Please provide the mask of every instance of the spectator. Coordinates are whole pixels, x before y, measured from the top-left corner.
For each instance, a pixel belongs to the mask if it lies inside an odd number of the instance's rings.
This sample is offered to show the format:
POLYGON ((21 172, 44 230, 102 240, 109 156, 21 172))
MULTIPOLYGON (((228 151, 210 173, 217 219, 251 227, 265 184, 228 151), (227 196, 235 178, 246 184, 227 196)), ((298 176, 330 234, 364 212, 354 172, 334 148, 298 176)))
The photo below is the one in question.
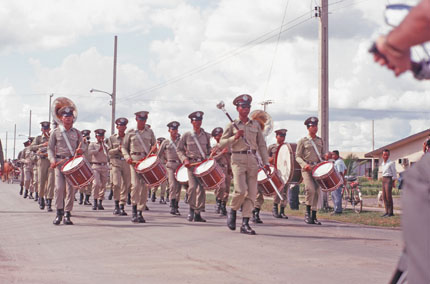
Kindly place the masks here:
POLYGON ((343 182, 343 183, 340 187, 330 193, 334 204, 334 211, 331 215, 337 215, 342 214, 342 190, 346 183, 345 179, 346 171, 347 173, 347 168, 343 160, 340 158, 338 150, 334 150, 332 153, 332 157, 334 161, 334 166, 336 171, 341 175, 343 182))

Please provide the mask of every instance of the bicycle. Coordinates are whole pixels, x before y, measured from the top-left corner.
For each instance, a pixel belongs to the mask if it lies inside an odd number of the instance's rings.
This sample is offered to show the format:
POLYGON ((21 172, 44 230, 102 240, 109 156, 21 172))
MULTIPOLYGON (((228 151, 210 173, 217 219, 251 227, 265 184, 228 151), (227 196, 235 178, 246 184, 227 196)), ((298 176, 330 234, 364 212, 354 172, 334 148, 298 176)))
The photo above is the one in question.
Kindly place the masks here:
POLYGON ((345 176, 346 181, 347 179, 347 184, 343 187, 342 192, 343 207, 344 211, 347 207, 348 203, 350 203, 354 212, 359 213, 362 211, 363 202, 361 193, 357 179, 357 177, 351 176, 345 176))

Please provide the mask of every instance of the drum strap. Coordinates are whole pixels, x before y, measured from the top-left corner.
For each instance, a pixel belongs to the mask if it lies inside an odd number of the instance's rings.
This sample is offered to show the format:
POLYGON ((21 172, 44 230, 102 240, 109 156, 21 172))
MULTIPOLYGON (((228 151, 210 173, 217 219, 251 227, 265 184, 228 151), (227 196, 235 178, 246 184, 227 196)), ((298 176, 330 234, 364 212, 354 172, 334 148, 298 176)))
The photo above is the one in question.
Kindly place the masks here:
POLYGON ((177 151, 177 146, 174 141, 171 141, 172 146, 174 147, 175 151, 177 151))
POLYGON ((145 154, 148 154, 149 153, 148 149, 144 143, 143 140, 140 135, 137 129, 135 133, 135 134, 139 141, 145 152, 145 154))
POLYGON ((70 142, 66 133, 65 132, 65 128, 61 125, 60 124, 60 129, 64 139, 65 139, 67 146, 71 154, 71 156, 74 156, 74 152, 71 146, 70 142))
POLYGON ((310 141, 318 157, 320 162, 322 161, 321 155, 320 154, 313 140, 311 138, 310 141))
MULTIPOLYGON (((198 148, 203 159, 205 159, 206 155, 204 153, 199 141, 198 140, 196 136, 196 135, 195 131, 192 135, 193 138, 198 148)), ((206 134, 204 133, 203 133, 204 135, 206 134)))

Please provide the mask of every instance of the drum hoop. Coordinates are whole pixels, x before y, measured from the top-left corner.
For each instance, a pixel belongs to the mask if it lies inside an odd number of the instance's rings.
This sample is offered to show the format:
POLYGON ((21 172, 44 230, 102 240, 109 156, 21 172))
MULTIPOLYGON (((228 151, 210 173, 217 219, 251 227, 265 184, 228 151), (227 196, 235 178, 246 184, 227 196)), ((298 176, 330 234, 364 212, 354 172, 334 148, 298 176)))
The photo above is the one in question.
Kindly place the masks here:
POLYGON ((314 173, 317 168, 324 164, 331 163, 333 163, 329 161, 325 161, 323 162, 322 162, 318 164, 313 168, 312 173, 312 177, 318 179, 323 179, 328 177, 334 170, 334 164, 332 170, 325 174, 317 177, 314 176, 314 173))
POLYGON ((285 181, 285 184, 291 183, 290 182, 293 176, 293 170, 292 170, 294 166, 294 161, 293 157, 294 155, 293 150, 291 146, 288 142, 286 142, 278 146, 276 154, 274 164, 276 170, 277 168, 277 164, 279 151, 282 146, 285 145, 287 146, 290 153, 290 173, 288 177, 288 179, 289 180, 285 181))
MULTIPOLYGON (((188 169, 183 165, 185 164, 180 164, 182 165, 179 165, 175 171, 175 175, 174 173, 176 181, 180 183, 183 182, 181 183, 186 183, 183 181, 180 182, 177 177, 178 177, 178 173, 181 168, 185 168, 188 172, 188 169)), ((188 183, 188 178, 187 180, 186 182, 188 183)), ((188 173, 187 172, 187 177, 188 177, 188 173)))
POLYGON ((85 163, 85 157, 82 156, 84 155, 79 155, 75 157, 73 157, 71 158, 64 163, 60 170, 63 174, 70 174, 74 172, 80 168, 82 163, 85 163), (64 167, 69 163, 77 158, 79 158, 81 157, 83 158, 79 164, 75 167, 69 170, 65 171, 64 172, 64 167))
POLYGON ((203 176, 209 172, 213 170, 213 168, 214 168, 218 165, 216 161, 212 158, 207 158, 209 159, 206 159, 201 162, 197 165, 195 167, 193 171, 193 175, 197 177, 199 177, 203 176), (214 162, 214 164, 207 170, 206 171, 199 174, 196 174, 195 172, 198 167, 209 160, 213 160, 214 162))
POLYGON ((157 160, 160 164, 160 160, 157 156, 157 155, 152 154, 154 155, 150 155, 138 161, 135 166, 135 170, 140 173, 147 173, 145 172, 152 170, 157 164, 158 166, 157 160), (153 156, 155 156, 157 157, 155 161, 150 167, 141 170, 137 169, 141 162, 153 156))

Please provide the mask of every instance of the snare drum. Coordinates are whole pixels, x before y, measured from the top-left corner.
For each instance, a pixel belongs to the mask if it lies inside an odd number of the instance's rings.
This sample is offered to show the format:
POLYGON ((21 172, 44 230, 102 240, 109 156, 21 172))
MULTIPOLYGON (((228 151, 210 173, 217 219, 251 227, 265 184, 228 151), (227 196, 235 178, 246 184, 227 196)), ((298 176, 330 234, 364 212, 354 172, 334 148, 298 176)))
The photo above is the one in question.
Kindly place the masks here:
POLYGON ((81 188, 87 186, 94 178, 94 174, 92 169, 90 165, 83 156, 79 156, 70 159, 62 166, 61 171, 64 175, 66 179, 73 187, 77 188, 81 188))
MULTIPOLYGON (((257 181, 259 186, 262 191, 263 195, 267 196, 271 196, 276 195, 276 192, 269 179, 263 169, 260 169, 258 172, 257 181)), ((276 187, 276 189, 280 192, 284 186, 285 184, 281 176, 279 171, 277 170, 272 166, 270 166, 271 172, 270 177, 276 187)))
POLYGON ((175 177, 177 181, 181 184, 185 184, 184 185, 188 184, 188 169, 183 165, 185 164, 181 164, 176 170, 175 173, 175 177))
POLYGON ((161 162, 156 155, 151 155, 139 161, 136 165, 135 169, 142 177, 145 183, 150 187, 155 187, 161 184, 167 179, 166 170, 164 166, 161 162))
POLYGON ((194 170, 194 174, 198 180, 202 183, 204 188, 209 190, 214 189, 218 186, 225 181, 225 176, 221 168, 214 159, 207 159, 202 162, 197 166, 196 166, 194 170))
POLYGON ((317 183, 319 184, 322 190, 322 191, 327 192, 333 191, 343 184, 343 181, 341 177, 337 172, 334 167, 334 163, 327 161, 319 163, 315 166, 312 172, 312 175, 317 183))

